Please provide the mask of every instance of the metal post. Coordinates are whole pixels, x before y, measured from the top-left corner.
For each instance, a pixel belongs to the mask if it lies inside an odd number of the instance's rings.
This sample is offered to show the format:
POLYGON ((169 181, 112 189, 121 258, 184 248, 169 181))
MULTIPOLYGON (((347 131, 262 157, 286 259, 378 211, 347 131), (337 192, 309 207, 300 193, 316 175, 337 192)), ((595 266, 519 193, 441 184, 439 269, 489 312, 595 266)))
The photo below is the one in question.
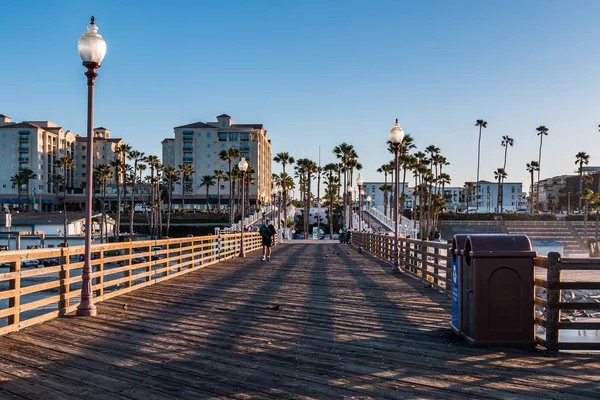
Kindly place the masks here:
POLYGON ((86 153, 87 157, 86 172, 86 188, 85 223, 86 227, 85 236, 84 259, 84 264, 82 272, 82 278, 81 301, 77 308, 76 316, 95 316, 97 313, 96 307, 93 303, 92 298, 92 289, 91 276, 92 274, 91 261, 92 221, 92 208, 93 182, 92 178, 93 172, 93 128, 94 106, 94 83, 97 76, 96 69, 100 67, 99 63, 91 62, 84 62, 83 64, 87 69, 86 73, 88 86, 88 109, 87 132, 87 146, 86 153))
POLYGON ((364 238, 362 226, 362 196, 361 191, 362 185, 358 185, 359 206, 359 231, 361 239, 359 246, 359 252, 362 252, 364 240, 364 238))
POLYGON ((244 218, 245 190, 245 184, 244 186, 245 178, 245 171, 242 171, 242 181, 241 179, 242 185, 241 184, 242 192, 242 200, 240 227, 240 248, 239 257, 245 257, 244 250, 244 228, 245 230, 244 223, 244 218))
POLYGON ((401 272, 399 266, 399 260, 398 219, 398 197, 399 183, 398 174, 399 176, 398 160, 399 144, 395 144, 394 147, 394 206, 394 231, 395 235, 394 246, 394 252, 393 267, 392 272, 397 273, 401 272))

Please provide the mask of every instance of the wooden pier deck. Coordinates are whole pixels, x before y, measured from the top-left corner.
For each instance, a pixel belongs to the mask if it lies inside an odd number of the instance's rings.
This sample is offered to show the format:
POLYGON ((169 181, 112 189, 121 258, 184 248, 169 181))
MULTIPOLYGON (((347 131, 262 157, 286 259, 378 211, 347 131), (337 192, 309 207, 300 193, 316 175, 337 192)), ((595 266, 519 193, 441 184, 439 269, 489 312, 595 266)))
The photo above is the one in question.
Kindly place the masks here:
POLYGON ((449 298, 409 277, 391 275, 389 265, 338 243, 286 244, 275 247, 272 262, 260 262, 258 252, 249 253, 247 258, 227 261, 99 303, 99 317, 89 318, 63 317, 0 338, 0 399, 230 399, 272 398, 295 399, 364 399, 469 398, 596 399, 600 397, 600 355, 549 353, 533 349, 473 348, 455 337, 449 330, 449 298))

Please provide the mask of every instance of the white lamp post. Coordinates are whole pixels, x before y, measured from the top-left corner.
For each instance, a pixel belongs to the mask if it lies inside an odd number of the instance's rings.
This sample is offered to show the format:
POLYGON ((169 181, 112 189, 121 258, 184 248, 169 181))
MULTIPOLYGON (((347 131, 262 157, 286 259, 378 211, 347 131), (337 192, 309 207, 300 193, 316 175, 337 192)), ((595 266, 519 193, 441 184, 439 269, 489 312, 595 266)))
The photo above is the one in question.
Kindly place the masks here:
POLYGON ((391 130, 389 136, 394 152, 394 175, 395 179, 394 186, 394 233, 395 231, 394 249, 393 272, 398 273, 400 272, 399 263, 399 250, 398 227, 398 202, 399 180, 398 155, 400 146, 404 138, 404 130, 400 127, 397 118, 394 126, 391 130))
POLYGON ((85 225, 88 229, 85 230, 84 263, 82 271, 82 278, 81 301, 77 308, 76 315, 81 316, 94 316, 98 313, 92 299, 93 298, 91 278, 92 274, 91 261, 92 222, 93 168, 93 130, 94 108, 94 86, 97 75, 96 71, 100 66, 103 59, 106 53, 106 44, 102 36, 98 34, 98 28, 95 24, 93 15, 91 21, 87 28, 87 32, 80 37, 78 43, 78 49, 83 65, 87 70, 85 74, 87 78, 88 92, 87 128, 86 169, 86 204, 85 225))
POLYGON ((359 173, 356 183, 358 187, 359 206, 358 211, 359 209, 359 232, 361 236, 361 242, 359 246, 359 252, 362 252, 362 246, 364 239, 362 231, 362 194, 363 194, 362 190, 363 180, 360 174, 359 173))
POLYGON ((239 257, 245 257, 243 245, 244 245, 244 220, 245 198, 245 174, 248 167, 248 163, 243 156, 237 165, 242 173, 242 178, 241 182, 242 190, 242 200, 240 228, 240 248, 239 257))

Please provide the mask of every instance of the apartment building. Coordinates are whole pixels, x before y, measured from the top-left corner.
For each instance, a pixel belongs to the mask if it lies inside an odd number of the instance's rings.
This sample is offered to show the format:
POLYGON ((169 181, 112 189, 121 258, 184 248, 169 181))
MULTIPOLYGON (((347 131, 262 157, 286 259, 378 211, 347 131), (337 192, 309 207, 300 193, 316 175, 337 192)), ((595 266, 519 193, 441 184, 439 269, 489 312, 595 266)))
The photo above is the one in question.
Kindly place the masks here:
MULTIPOLYGON (((111 138, 111 131, 103 127, 93 129, 93 135, 94 139, 93 144, 93 170, 102 165, 109 165, 118 158, 117 150, 120 145, 126 142, 120 138, 111 138)), ((74 181, 72 187, 77 188, 85 188, 86 180, 87 156, 87 136, 76 135, 73 147, 73 158, 75 162, 74 181)))
MULTIPOLYGON (((70 195, 83 194, 85 183, 87 161, 86 156, 87 141, 85 137, 80 136, 50 121, 33 121, 13 122, 10 117, 0 114, 0 203, 14 205, 20 196, 23 204, 29 201, 33 210, 50 210, 58 203, 59 189, 50 179, 53 174, 65 176, 66 187, 70 189, 70 195), (22 169, 31 169, 37 178, 17 189, 10 181, 22 169), (75 162, 75 167, 66 174, 62 168, 57 167, 56 162, 65 156, 72 158, 75 162)), ((101 164, 108 164, 116 158, 115 151, 117 146, 123 143, 123 139, 111 139, 109 129, 97 127, 94 131, 94 168, 101 164)), ((80 205, 81 209, 85 203, 81 195, 80 205)), ((70 201, 77 203, 76 199, 70 197, 70 201)))
MULTIPOLYGON (((250 167, 254 169, 254 182, 249 187, 249 199, 253 205, 259 200, 268 202, 271 197, 271 168, 272 158, 271 141, 263 124, 235 124, 229 115, 223 114, 218 116, 216 122, 197 122, 180 126, 174 127, 174 138, 167 138, 162 141, 162 161, 165 166, 173 166, 178 169, 180 165, 187 164, 191 165, 194 172, 185 183, 186 197, 185 203, 187 208, 203 208, 207 201, 206 196, 206 188, 200 184, 203 175, 214 175, 214 170, 228 171, 228 162, 220 160, 219 153, 232 147, 240 150, 240 158, 244 157, 249 163, 250 167)), ((229 182, 220 181, 221 207, 227 206, 229 194, 229 182)), ((215 186, 209 188, 209 199, 211 206, 215 206, 219 188, 215 186)), ((180 182, 176 187, 174 193, 175 202, 180 201, 182 188, 180 182)), ((232 165, 236 165, 240 159, 232 160, 232 165)))

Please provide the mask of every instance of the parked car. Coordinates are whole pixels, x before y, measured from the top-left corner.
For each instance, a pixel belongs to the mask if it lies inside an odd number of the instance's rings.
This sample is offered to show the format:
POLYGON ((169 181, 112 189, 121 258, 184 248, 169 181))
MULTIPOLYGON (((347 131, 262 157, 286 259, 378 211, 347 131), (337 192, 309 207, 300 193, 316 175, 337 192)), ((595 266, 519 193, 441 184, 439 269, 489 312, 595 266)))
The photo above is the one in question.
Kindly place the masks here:
POLYGON ((133 258, 132 261, 133 264, 137 264, 146 262, 148 260, 144 257, 135 257, 137 258, 133 258))
MULTIPOLYGON (((151 260, 159 260, 165 258, 165 254, 154 254, 151 256, 151 260)), ((151 249, 152 252, 161 251, 164 249, 160 246, 153 246, 151 249)))
POLYGON ((29 260, 25 260, 21 261, 21 267, 23 267, 28 268, 26 267, 32 268, 36 267, 35 268, 39 267, 40 263, 40 261, 36 259, 33 259, 29 260))
POLYGON ((42 264, 45 266, 53 266, 60 265, 60 262, 58 258, 47 258, 42 260, 42 264))

